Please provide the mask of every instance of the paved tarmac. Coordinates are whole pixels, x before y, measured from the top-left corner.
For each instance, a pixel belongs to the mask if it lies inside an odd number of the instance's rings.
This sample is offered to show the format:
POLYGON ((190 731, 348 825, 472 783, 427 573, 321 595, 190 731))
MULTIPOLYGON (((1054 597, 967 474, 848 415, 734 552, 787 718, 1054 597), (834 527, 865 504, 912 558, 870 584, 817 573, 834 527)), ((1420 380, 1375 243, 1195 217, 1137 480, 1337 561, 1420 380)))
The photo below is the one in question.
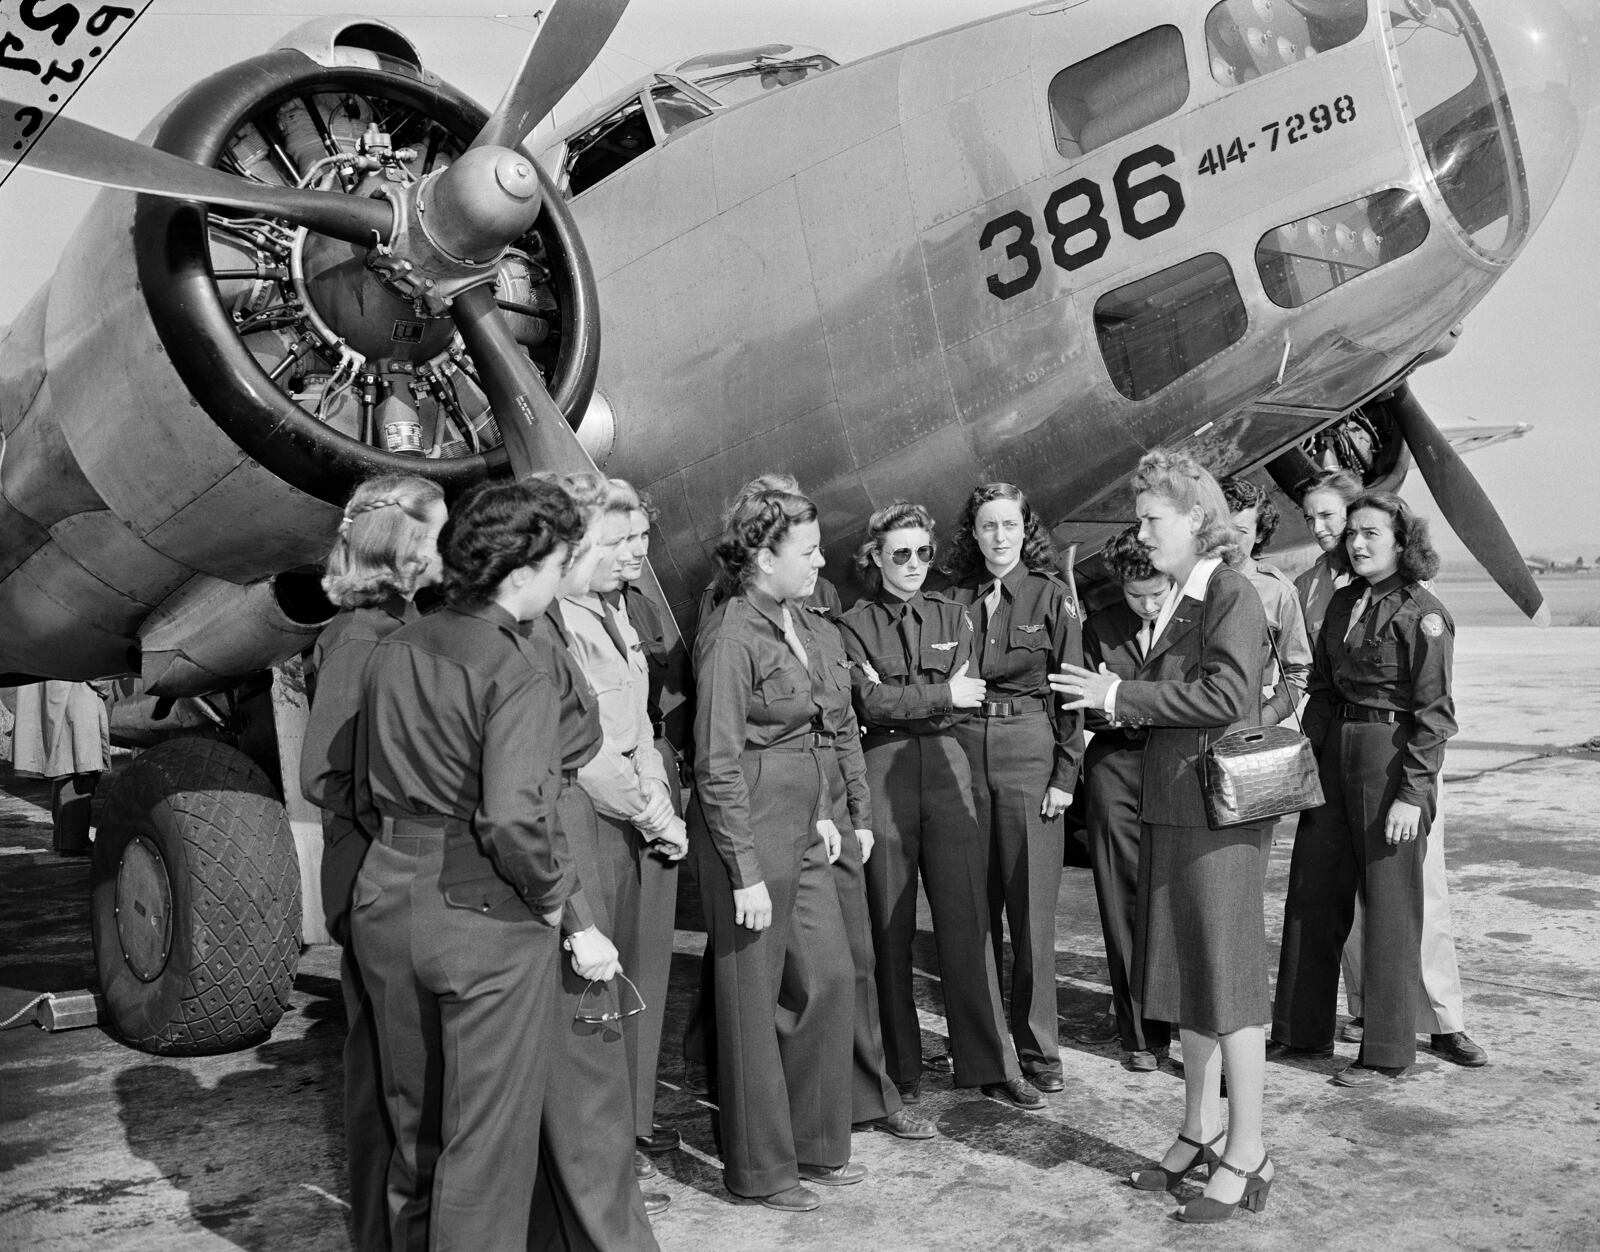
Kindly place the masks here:
MULTIPOLYGON (((938 1139, 907 1144, 877 1132, 856 1135, 854 1156, 872 1171, 863 1185, 828 1192, 820 1212, 796 1217, 730 1205, 720 1184, 709 1106, 680 1092, 677 1056, 665 1058, 659 1115, 682 1129, 688 1148, 661 1159, 674 1206, 654 1227, 664 1250, 770 1249, 1160 1248, 1579 1249, 1600 1247, 1600 736, 1600 630, 1467 627, 1459 633, 1456 687, 1462 730, 1447 754, 1450 885, 1470 1033, 1490 1051, 1489 1067, 1466 1071, 1428 1052, 1400 1088, 1380 1095, 1344 1092, 1328 1080, 1356 1051, 1341 1043, 1336 1059, 1268 1066, 1267 1137, 1279 1172, 1266 1211, 1212 1230, 1176 1224, 1170 1198, 1131 1191, 1119 1179, 1165 1147, 1181 1114, 1181 1081, 1173 1069, 1142 1076, 1124 1070, 1115 1049, 1072 1044, 1069 1033, 1104 1011, 1105 970, 1088 871, 1068 869, 1059 909, 1057 965, 1067 1087, 1041 1115, 1018 1112, 930 1077, 919 1111, 937 1123, 938 1139)), ((306 951, 292 1008, 268 1043, 234 1055, 179 1061, 133 1053, 96 1028, 49 1034, 30 1026, 0 1034, 0 1249, 340 1249, 346 1247, 339 1056, 342 1022, 334 948, 306 951)), ((93 977, 85 865, 50 855, 45 789, 0 770, 0 1020, 40 992, 86 987, 93 977)), ((679 930, 667 1038, 676 1039, 703 936, 679 930)), ((1281 826, 1268 884, 1268 937, 1276 952, 1292 831, 1281 826)), ((938 982, 919 979, 928 1051, 940 1050, 938 982)), ((935 968, 924 912, 918 967, 935 968)))

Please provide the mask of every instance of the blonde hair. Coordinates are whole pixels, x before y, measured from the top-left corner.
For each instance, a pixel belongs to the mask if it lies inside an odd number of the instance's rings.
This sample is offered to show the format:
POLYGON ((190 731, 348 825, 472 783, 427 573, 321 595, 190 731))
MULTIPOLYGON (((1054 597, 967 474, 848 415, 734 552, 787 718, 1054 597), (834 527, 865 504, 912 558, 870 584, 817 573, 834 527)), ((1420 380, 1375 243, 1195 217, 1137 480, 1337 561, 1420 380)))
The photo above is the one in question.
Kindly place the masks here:
POLYGON ((1198 507, 1202 515, 1201 525, 1195 536, 1196 551, 1202 558, 1219 557, 1231 566, 1239 564, 1245 554, 1240 548, 1226 499, 1219 483, 1192 455, 1182 451, 1157 448, 1141 457, 1131 482, 1134 495, 1147 492, 1166 500, 1182 513, 1198 507))
POLYGON ((410 597, 430 561, 422 549, 429 527, 431 509, 445 500, 439 484, 416 477, 392 475, 371 479, 356 488, 345 507, 338 534, 326 560, 322 587, 331 602, 342 608, 372 607, 394 594, 410 597))

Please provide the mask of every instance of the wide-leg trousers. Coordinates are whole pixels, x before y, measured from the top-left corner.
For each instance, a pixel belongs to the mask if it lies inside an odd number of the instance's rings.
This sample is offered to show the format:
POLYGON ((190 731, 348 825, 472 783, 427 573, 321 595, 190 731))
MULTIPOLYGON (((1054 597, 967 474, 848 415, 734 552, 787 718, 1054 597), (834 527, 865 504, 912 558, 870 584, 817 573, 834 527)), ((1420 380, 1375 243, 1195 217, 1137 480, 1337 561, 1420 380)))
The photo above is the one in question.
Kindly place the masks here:
POLYGON ((709 836, 695 838, 694 848, 715 968, 715 1006, 721 1147, 726 1187, 737 1196, 765 1196, 799 1185, 799 1163, 836 1167, 850 1160, 854 968, 832 867, 814 825, 822 774, 814 751, 769 750, 746 753, 743 766, 750 791, 750 827, 773 910, 772 925, 759 933, 735 922, 732 880, 709 836))
POLYGON ((929 902, 956 1087, 971 1087, 1006 1081, 1020 1072, 1009 1039, 1001 993, 990 947, 987 840, 979 835, 968 758, 951 730, 921 735, 875 730, 865 738, 866 769, 873 800, 876 844, 865 870, 876 965, 876 988, 888 1074, 895 1083, 913 1082, 922 1073, 922 1038, 913 985, 913 944, 916 934, 919 867, 929 902))
POLYGON ((1005 718, 976 718, 958 725, 955 732, 970 762, 978 827, 989 840, 989 887, 991 938, 996 969, 1003 968, 1002 919, 1009 930, 1013 961, 1009 1001, 1009 1024, 1022 1072, 1061 1071, 1055 974, 1056 910, 1063 870, 1064 824, 1060 817, 1046 821, 1040 812, 1054 764, 1055 738, 1046 711, 1038 708, 1005 718))
POLYGON ((539 1131, 551 1054, 551 1029, 557 1004, 557 931, 541 920, 507 910, 488 913, 447 904, 438 882, 443 860, 443 833, 431 839, 400 837, 371 846, 356 880, 351 923, 353 946, 377 1022, 384 1095, 396 1139, 387 1182, 392 1247, 405 1248, 415 1227, 415 1198, 427 1177, 426 1144, 438 1142, 428 1213, 429 1247, 444 1252, 523 1252, 537 1165, 539 1131))
POLYGON ((1431 796, 1422 813, 1422 834, 1415 840, 1390 846, 1384 836, 1385 817, 1400 787, 1402 752, 1408 725, 1341 721, 1331 727, 1318 758, 1325 804, 1301 815, 1292 858, 1272 1029, 1273 1039, 1297 1048, 1325 1048, 1334 1042, 1340 952, 1351 929, 1358 890, 1366 901, 1363 923, 1363 977, 1366 999, 1361 1064, 1380 1067, 1405 1067, 1415 1060, 1422 912, 1422 864, 1433 805, 1431 796))

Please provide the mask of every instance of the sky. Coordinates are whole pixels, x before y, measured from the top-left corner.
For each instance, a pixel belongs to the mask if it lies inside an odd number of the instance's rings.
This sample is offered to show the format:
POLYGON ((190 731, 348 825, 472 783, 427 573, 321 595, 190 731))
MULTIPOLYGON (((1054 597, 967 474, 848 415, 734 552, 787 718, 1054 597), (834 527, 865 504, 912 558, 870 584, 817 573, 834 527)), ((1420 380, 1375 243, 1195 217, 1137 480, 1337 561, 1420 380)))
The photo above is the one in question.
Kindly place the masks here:
MULTIPOLYGON (((1524 438, 1473 454, 1469 462, 1524 551, 1565 558, 1600 555, 1600 371, 1600 232, 1593 207, 1600 203, 1600 5, 1594 0, 1536 0, 1565 6, 1580 25, 1594 86, 1584 139, 1562 194, 1525 251, 1468 319, 1459 345, 1449 357, 1416 371, 1412 389, 1441 426, 1527 422, 1535 429, 1524 438)), ((952 26, 1016 7, 1012 0, 633 0, 606 49, 551 118, 556 125, 654 68, 699 53, 768 42, 809 43, 845 62, 952 26)), ((351 11, 354 5, 311 0, 156 1, 69 103, 69 117, 132 137, 167 103, 203 75, 266 50, 286 32, 310 18, 351 11)), ((537 26, 538 0, 503 0, 489 4, 432 0, 375 0, 365 15, 389 21, 411 37, 428 68, 492 108, 537 26)), ((0 186, 0 327, 9 322, 51 272, 94 193, 88 188, 22 168, 0 186)), ((1438 513, 1415 473, 1403 492, 1426 514, 1438 513)), ((1464 554, 1464 547, 1441 526, 1437 537, 1447 558, 1464 554)), ((1479 0, 1499 7, 1514 0, 1479 0)))

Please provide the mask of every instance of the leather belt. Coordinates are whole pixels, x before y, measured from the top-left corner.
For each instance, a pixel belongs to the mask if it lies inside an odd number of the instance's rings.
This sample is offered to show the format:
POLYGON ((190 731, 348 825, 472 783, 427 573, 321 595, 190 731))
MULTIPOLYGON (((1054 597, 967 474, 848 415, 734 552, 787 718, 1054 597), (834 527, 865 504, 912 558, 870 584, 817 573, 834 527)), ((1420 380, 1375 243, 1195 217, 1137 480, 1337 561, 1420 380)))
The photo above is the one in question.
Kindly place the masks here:
POLYGON ((1014 697, 1003 700, 986 701, 975 710, 977 716, 988 719, 1012 717, 1045 708, 1046 701, 1038 697, 1014 697))
POLYGON ((1394 724, 1414 720, 1412 714, 1400 711, 1343 703, 1338 706, 1338 716, 1347 721, 1394 724))
POLYGON ((467 825, 459 819, 440 815, 390 817, 384 814, 377 841, 404 853, 415 855, 443 848, 447 836, 452 826, 463 828, 467 825))
POLYGON ((834 747, 833 735, 823 732, 812 731, 793 739, 769 745, 746 744, 746 751, 809 751, 834 747))

